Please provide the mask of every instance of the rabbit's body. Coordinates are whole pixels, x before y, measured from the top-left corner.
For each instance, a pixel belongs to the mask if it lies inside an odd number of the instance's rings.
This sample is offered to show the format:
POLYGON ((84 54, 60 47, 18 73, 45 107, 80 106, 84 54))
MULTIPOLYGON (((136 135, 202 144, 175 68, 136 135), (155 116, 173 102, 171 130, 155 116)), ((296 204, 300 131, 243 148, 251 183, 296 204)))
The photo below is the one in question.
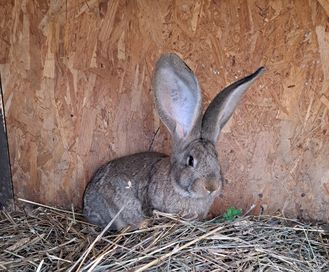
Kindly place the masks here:
MULTIPOLYGON (((109 162, 97 170, 87 188, 85 194, 85 198, 84 213, 91 222, 98 225, 104 226, 117 214, 121 207, 125 206, 125 208, 112 226, 112 229, 120 229, 127 225, 138 227, 146 218, 151 216, 153 210, 157 210, 169 213, 180 214, 187 218, 192 218, 205 219, 209 209, 219 191, 204 194, 197 197, 191 197, 192 192, 185 191, 178 187, 174 177, 176 170, 172 168, 170 157, 162 153, 150 152, 143 152, 119 158, 109 162), (98 208, 103 206, 103 210, 98 208)), ((213 163, 217 163, 217 154, 215 154, 213 163)), ((197 175, 196 179, 199 179, 201 175, 197 175)))
POLYGON ((148 189, 152 172, 162 160, 168 160, 168 156, 160 153, 152 152, 145 152, 119 158, 109 162, 97 170, 87 188, 85 192, 84 207, 84 213, 91 223, 104 226, 117 214, 121 207, 125 206, 124 210, 112 226, 112 229, 119 229, 127 225, 131 225, 136 226, 146 218, 151 215, 151 203, 148 196, 148 189))
POLYGON ((84 197, 84 214, 90 222, 103 226, 107 225, 118 213, 123 206, 124 208, 111 226, 112 229, 120 229, 128 225, 137 228, 151 215, 154 209, 169 213, 179 214, 185 217, 203 219, 207 217, 210 208, 215 198, 220 194, 222 186, 222 177, 215 145, 221 130, 232 114, 243 94, 255 79, 264 71, 262 67, 254 73, 234 83, 227 87, 213 99, 203 115, 201 108, 201 94, 198 82, 195 76, 188 66, 176 54, 166 54, 161 57, 157 63, 153 81, 153 87, 155 94, 155 103, 161 119, 171 133, 173 142, 173 150, 170 156, 154 152, 145 152, 119 158, 109 162, 97 170, 86 189, 84 197))

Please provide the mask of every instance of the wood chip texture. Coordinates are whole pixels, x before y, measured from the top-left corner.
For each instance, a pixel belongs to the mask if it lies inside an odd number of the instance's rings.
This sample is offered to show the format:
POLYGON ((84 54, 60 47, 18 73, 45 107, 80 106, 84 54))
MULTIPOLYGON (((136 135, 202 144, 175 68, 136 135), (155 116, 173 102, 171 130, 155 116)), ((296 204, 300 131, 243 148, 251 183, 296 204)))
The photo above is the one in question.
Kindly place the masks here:
POLYGON ((215 204, 212 210, 213 215, 220 213, 230 206, 246 209, 255 204, 254 213, 272 213, 279 210, 286 216, 310 219, 329 220, 329 85, 329 34, 328 1, 296 0, 290 1, 278 0, 228 1, 192 0, 174 1, 120 0, 0 1, 0 70, 3 83, 4 97, 14 190, 16 196, 48 204, 66 207, 80 207, 84 189, 94 171, 106 161, 124 155, 150 149, 170 153, 170 137, 155 111, 150 80, 155 62, 162 53, 170 51, 178 53, 195 72, 199 79, 206 105, 223 87, 263 65, 267 67, 267 72, 249 91, 221 135, 218 145, 223 172, 226 178, 224 194, 215 204))

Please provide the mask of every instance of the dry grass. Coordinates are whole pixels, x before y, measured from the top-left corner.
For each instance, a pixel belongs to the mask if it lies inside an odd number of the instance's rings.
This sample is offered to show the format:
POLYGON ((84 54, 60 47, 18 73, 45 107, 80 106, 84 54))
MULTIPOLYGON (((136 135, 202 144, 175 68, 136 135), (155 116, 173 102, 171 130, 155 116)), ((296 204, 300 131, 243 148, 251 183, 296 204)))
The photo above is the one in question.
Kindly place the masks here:
POLYGON ((84 222, 80 214, 73 212, 39 206, 28 211, 2 211, 0 215, 0 270, 23 271, 118 271, 126 270, 137 271, 292 271, 329 271, 329 233, 320 226, 313 226, 277 216, 247 217, 242 217, 231 223, 225 222, 218 218, 207 222, 184 221, 177 217, 170 215, 156 212, 151 227, 135 231, 125 230, 119 233, 106 232, 94 226, 84 222))

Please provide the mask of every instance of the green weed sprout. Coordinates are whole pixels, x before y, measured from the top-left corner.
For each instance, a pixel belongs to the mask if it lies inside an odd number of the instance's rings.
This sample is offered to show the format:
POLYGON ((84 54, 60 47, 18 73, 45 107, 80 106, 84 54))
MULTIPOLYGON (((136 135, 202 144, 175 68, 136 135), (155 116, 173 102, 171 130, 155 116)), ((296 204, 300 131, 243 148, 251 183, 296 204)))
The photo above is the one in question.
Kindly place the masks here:
POLYGON ((227 209, 223 216, 226 221, 232 222, 234 219, 242 214, 242 210, 241 209, 237 209, 233 207, 231 207, 227 209))

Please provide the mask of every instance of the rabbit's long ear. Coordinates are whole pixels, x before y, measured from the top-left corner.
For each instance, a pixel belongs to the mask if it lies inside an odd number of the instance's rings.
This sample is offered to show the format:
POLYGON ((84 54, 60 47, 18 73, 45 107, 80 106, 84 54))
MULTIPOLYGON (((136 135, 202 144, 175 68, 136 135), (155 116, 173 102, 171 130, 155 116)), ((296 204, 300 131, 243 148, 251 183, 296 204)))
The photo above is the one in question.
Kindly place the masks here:
POLYGON ((153 87, 155 95, 155 103, 161 119, 170 132, 176 144, 182 141, 187 141, 192 137, 199 137, 200 133, 201 121, 200 117, 202 100, 198 82, 194 74, 188 66, 174 53, 170 53, 161 56, 156 65, 153 81, 153 87), (197 136, 191 134, 197 134, 197 136))
POLYGON ((216 143, 221 130, 229 119, 237 106, 243 95, 249 87, 255 80, 257 78, 264 73, 265 69, 264 67, 260 67, 260 68, 250 75, 232 84, 227 87, 217 95, 209 105, 203 117, 202 122, 202 127, 201 131, 202 137, 209 140, 213 143, 216 143))

